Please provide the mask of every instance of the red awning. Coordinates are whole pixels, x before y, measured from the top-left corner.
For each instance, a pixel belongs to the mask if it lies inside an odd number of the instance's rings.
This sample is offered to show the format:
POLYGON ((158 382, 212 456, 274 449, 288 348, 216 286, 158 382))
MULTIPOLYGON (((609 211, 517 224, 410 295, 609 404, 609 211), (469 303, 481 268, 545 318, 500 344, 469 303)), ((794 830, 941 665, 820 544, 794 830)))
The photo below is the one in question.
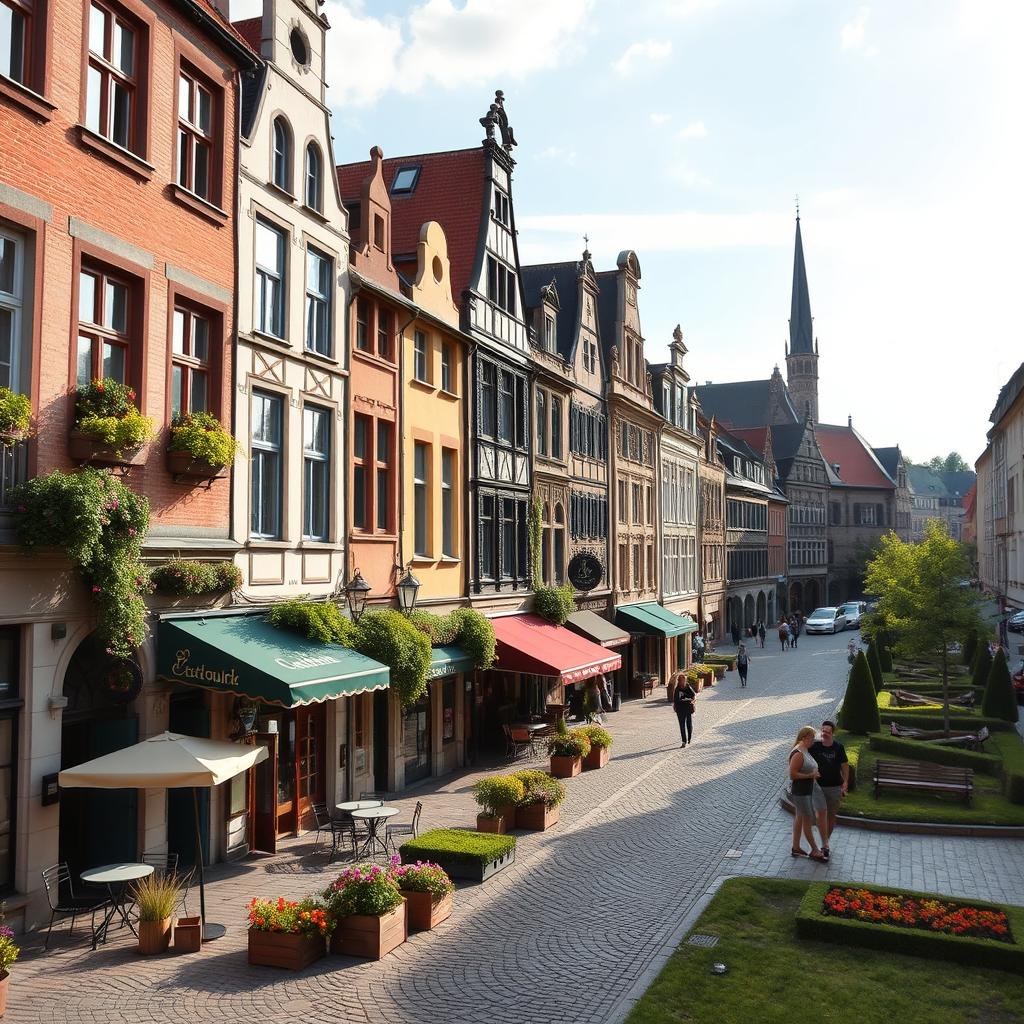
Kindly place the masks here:
POLYGON ((552 624, 537 615, 523 614, 492 619, 497 641, 497 661, 495 668, 501 671, 518 672, 558 678, 562 683, 574 683, 588 678, 617 670, 622 664, 621 656, 563 627, 552 624))

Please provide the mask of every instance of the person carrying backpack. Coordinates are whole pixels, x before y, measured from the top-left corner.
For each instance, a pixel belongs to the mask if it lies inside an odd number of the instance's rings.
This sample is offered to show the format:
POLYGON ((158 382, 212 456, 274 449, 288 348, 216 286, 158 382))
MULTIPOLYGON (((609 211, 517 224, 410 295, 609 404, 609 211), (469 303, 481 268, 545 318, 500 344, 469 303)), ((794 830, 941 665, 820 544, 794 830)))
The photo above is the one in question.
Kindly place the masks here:
POLYGON ((741 644, 738 651, 737 658, 737 667, 741 683, 741 687, 745 688, 747 684, 747 675, 749 663, 749 657, 745 645, 741 644))

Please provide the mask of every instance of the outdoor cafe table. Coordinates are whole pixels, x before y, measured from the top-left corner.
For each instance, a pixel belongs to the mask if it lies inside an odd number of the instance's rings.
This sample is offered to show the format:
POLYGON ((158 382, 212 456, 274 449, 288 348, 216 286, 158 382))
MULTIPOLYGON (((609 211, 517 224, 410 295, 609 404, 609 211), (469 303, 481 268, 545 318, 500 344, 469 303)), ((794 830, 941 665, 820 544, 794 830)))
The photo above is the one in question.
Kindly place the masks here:
POLYGON ((154 873, 154 866, 150 864, 121 862, 89 869, 81 874, 82 881, 89 884, 106 886, 110 899, 110 907, 100 925, 93 933, 93 950, 97 946, 100 936, 106 941, 108 925, 116 913, 119 913, 123 923, 128 925, 134 936, 137 934, 127 912, 127 903, 125 899, 129 883, 146 877, 154 873))
POLYGON ((368 826, 368 836, 359 855, 364 857, 368 852, 372 857, 374 844, 378 845, 383 853, 387 856, 386 840, 381 840, 378 835, 380 823, 400 813, 399 808, 383 806, 379 804, 371 807, 358 809, 351 812, 353 818, 366 821, 368 826))
MULTIPOLYGON (((337 811, 341 812, 347 819, 352 820, 352 812, 364 809, 382 806, 383 801, 379 800, 358 800, 339 803, 335 805, 337 811)), ((332 862, 338 851, 338 832, 332 829, 332 849, 331 858, 332 862)), ((355 843, 353 840, 353 857, 357 856, 355 843)))

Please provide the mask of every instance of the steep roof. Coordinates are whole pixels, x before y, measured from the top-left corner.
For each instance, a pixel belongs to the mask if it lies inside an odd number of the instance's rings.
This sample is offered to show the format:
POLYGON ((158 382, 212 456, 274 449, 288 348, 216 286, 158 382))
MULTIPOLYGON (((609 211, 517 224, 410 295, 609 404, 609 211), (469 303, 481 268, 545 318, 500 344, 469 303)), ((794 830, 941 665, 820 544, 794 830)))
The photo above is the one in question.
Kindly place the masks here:
POLYGON ((790 324, 790 340, 789 351, 791 355, 813 353, 813 326, 811 314, 799 214, 796 220, 796 231, 792 288, 790 324))
POLYGON ((804 421, 784 424, 773 425, 771 429, 772 435, 772 451, 777 463, 795 458, 799 451, 799 447, 805 433, 806 427, 804 421))
MULTIPOLYGON (((696 387, 697 396, 703 409, 708 416, 714 415, 719 422, 734 428, 758 427, 767 423, 772 419, 770 413, 771 401, 770 380, 760 380, 700 385, 696 387)), ((784 392, 784 403, 795 424, 800 421, 787 392, 784 392)))
POLYGON ((232 26, 238 35, 242 37, 257 54, 261 52, 262 36, 262 15, 251 18, 232 22, 232 26))
POLYGON ((1018 396, 1024 388, 1024 363, 1022 363, 1001 388, 996 403, 989 417, 990 422, 995 426, 1004 417, 1018 396))
POLYGON ((542 304, 541 289, 554 282, 558 297, 558 310, 556 314, 556 340, 558 352, 566 361, 571 360, 577 329, 579 313, 579 263, 573 261, 519 267, 526 310, 537 309, 542 304))
POLYGON ((940 476, 925 466, 909 465, 908 470, 908 477, 912 493, 924 496, 942 498, 947 496, 946 488, 940 476))
POLYGON ((938 474, 951 498, 957 494, 965 496, 976 481, 976 472, 968 471, 943 472, 938 474))
POLYGON ((246 71, 240 76, 241 88, 240 130, 242 138, 249 139, 253 131, 261 100, 264 93, 268 71, 267 65, 262 62, 255 68, 246 71))
POLYGON ((838 486, 893 489, 895 485, 862 437, 850 426, 815 424, 815 431, 819 446, 830 469, 830 484, 838 486), (836 464, 840 467, 837 474, 833 468, 836 464))
POLYGON ((731 436, 742 440, 756 453, 763 458, 763 453, 765 449, 765 443, 768 430, 767 426, 762 427, 742 428, 732 428, 728 431, 731 436))
MULTIPOLYGON (((428 221, 438 221, 445 232, 451 269, 451 282, 454 302, 461 306, 463 292, 469 285, 477 254, 481 222, 487 211, 483 209, 485 180, 485 158, 482 146, 469 149, 386 158, 383 163, 383 176, 390 193, 393 260, 398 262, 415 259, 421 226, 428 221), (419 174, 412 192, 395 194, 391 190, 395 175, 401 167, 419 167, 419 174)), ((371 171, 370 160, 337 166, 337 172, 342 198, 346 204, 359 199, 363 180, 371 171)))
POLYGON ((901 455, 898 445, 880 448, 873 448, 873 453, 886 472, 894 482, 897 480, 898 470, 898 465, 901 455))
POLYGON ((598 298, 597 309, 599 331, 605 351, 609 351, 612 346, 617 345, 619 340, 615 327, 618 309, 618 271, 604 271, 596 274, 597 282, 600 290, 598 298))

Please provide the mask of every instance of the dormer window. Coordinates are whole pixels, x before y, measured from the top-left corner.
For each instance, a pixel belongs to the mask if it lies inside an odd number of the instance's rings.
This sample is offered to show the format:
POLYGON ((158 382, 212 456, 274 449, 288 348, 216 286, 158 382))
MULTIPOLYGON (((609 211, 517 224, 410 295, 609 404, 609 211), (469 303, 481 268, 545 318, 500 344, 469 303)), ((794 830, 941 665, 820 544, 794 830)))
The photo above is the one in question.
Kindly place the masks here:
POLYGON ((510 223, 509 198, 506 194, 497 189, 495 190, 494 213, 495 219, 507 227, 510 223))
POLYGON ((374 214, 373 223, 373 243, 376 248, 383 251, 385 246, 384 242, 385 228, 384 218, 378 214, 374 214))
POLYGON ((391 195, 402 194, 409 194, 415 189, 421 168, 418 166, 407 166, 399 168, 396 173, 392 183, 391 190, 391 195))
POLYGON ((555 327, 554 318, 550 316, 545 316, 544 321, 544 350, 550 352, 554 352, 555 348, 555 327))
POLYGON ((273 126, 272 183, 287 192, 291 192, 291 133, 286 121, 282 116, 274 119, 273 126))

